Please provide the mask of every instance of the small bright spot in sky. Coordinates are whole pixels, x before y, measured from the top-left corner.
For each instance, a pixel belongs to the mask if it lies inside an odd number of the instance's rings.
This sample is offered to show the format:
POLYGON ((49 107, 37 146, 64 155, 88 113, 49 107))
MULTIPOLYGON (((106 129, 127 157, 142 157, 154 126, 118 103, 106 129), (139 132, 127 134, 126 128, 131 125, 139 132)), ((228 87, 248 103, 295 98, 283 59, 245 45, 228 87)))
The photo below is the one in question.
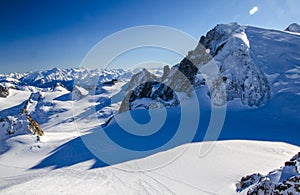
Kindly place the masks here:
POLYGON ((249 10, 249 14, 251 15, 255 14, 258 10, 258 8, 259 7, 255 6, 253 8, 249 10))

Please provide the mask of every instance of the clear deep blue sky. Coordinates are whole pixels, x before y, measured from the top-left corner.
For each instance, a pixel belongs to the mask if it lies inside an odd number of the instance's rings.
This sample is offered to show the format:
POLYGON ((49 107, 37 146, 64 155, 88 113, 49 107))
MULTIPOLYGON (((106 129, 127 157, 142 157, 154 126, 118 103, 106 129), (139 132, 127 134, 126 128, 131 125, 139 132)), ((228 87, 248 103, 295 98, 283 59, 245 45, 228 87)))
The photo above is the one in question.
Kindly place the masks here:
POLYGON ((222 23, 237 22, 241 24, 247 24, 256 26, 283 30, 291 23, 295 22, 300 23, 300 17, 299 13, 300 1, 296 0, 283 1, 279 0, 270 1, 248 0, 210 0, 206 1, 198 0, 188 0, 184 1, 174 0, 99 0, 95 1, 73 0, 0 0, 0 63, 1 73, 26 71, 46 69, 57 67, 65 68, 78 66, 89 50, 98 42, 107 36, 122 29, 139 25, 164 25, 176 28, 185 32, 198 39, 217 24, 222 23), (248 13, 255 5, 259 9, 252 16, 248 13))

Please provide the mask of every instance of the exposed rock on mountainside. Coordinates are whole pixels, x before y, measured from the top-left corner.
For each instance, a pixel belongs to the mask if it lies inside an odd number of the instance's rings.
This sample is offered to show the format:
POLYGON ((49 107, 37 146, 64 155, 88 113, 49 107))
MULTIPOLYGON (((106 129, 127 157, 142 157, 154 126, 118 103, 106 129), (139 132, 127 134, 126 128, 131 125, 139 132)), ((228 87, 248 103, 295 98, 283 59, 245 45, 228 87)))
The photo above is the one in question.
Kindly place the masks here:
MULTIPOLYGON (((172 88, 162 82, 158 81, 162 79, 157 77, 145 69, 142 70, 142 71, 134 75, 133 76, 126 91, 127 91, 127 95, 122 102, 119 111, 120 113, 125 111, 134 109, 139 108, 153 108, 160 107, 161 104, 165 106, 174 106, 180 104, 172 88)), ((165 69, 166 71, 170 71, 166 68, 165 69)), ((163 75, 165 75, 165 71, 164 73, 163 75)))
POLYGON ((26 114, 20 114, 18 115, 12 116, 8 116, 4 118, 0 119, 1 132, 0 134, 11 135, 19 135, 31 133, 34 135, 42 136, 44 133, 38 122, 35 121, 30 115, 26 114))
POLYGON ((1 85, 0 86, 0 97, 6 98, 9 94, 9 88, 5 87, 1 85))
POLYGON ((296 23, 293 23, 289 25, 285 30, 286 31, 294 32, 299 33, 300 33, 300 25, 296 23))
POLYGON ((79 85, 75 85, 72 91, 72 99, 75 100, 80 100, 80 99, 88 94, 88 91, 80 86, 79 85))
POLYGON ((237 190, 239 192, 244 190, 250 187, 247 193, 249 195, 264 194, 268 195, 277 194, 300 194, 300 152, 294 156, 289 161, 285 162, 285 166, 284 166, 279 169, 273 171, 264 176, 260 174, 253 174, 242 178, 240 182, 236 184, 237 190))
POLYGON ((33 135, 43 136, 44 134, 44 133, 38 122, 33 119, 30 115, 27 115, 27 118, 29 122, 29 126, 28 124, 29 129, 33 135))

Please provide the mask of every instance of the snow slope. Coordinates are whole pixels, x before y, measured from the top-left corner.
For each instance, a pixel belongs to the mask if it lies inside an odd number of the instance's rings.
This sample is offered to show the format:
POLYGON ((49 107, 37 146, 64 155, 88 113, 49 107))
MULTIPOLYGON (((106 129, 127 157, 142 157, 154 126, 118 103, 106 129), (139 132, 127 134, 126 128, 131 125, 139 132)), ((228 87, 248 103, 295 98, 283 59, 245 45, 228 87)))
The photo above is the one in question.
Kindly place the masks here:
MULTIPOLYGON (((0 186, 1 190, 1 194, 18 194, 24 192, 50 194, 56 193, 67 194, 79 194, 94 193, 107 194, 176 194, 236 194, 235 189, 235 184, 243 175, 256 171, 267 173, 270 167, 276 167, 299 150, 299 148, 288 144, 280 143, 241 141, 231 141, 217 142, 213 150, 207 155, 203 157, 199 157, 198 153, 202 143, 195 143, 190 145, 187 149, 180 157, 169 164, 156 170, 135 172, 136 171, 126 171, 123 167, 130 167, 147 166, 155 160, 164 161, 164 156, 177 154, 185 145, 179 147, 165 152, 156 154, 143 159, 130 161, 113 166, 96 168, 92 166, 97 160, 84 148, 83 143, 74 144, 67 153, 65 152, 55 157, 63 161, 65 166, 54 169, 47 168, 36 170, 30 170, 28 164, 36 162, 44 155, 49 143, 41 144, 41 149, 34 152, 34 148, 28 149, 24 152, 24 156, 20 156, 25 163, 20 163, 14 166, 1 164, 1 182, 0 186), (75 160, 80 162, 71 164, 66 163, 75 160), (75 149, 78 152, 70 152, 75 149)), ((4 156, 5 160, 19 160, 8 156, 4 156)), ((1 163, 5 162, 2 158, 1 163)))

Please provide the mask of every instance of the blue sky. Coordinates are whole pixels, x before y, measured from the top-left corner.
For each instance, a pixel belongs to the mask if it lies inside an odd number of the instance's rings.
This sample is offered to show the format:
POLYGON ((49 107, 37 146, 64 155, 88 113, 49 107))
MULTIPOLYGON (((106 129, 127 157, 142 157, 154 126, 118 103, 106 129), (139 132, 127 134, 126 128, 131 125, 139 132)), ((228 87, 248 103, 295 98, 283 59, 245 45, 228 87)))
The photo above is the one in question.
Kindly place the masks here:
POLYGON ((66 68, 79 66, 84 57, 93 46, 107 36, 122 29, 132 27, 139 25, 164 25, 181 30, 189 34, 198 39, 218 23, 227 23, 236 21, 241 24, 247 24, 266 28, 283 29, 293 22, 300 23, 300 16, 298 10, 300 6, 300 1, 296 0, 282 1, 277 0, 271 1, 241 0, 222 1, 212 0, 207 1, 193 0, 188 1, 168 0, 101 0, 95 1, 73 0, 42 0, 29 0, 25 1, 15 0, 4 0, 0 2, 0 63, 1 73, 47 69, 54 67, 66 68), (255 6, 258 8, 252 10, 252 15, 248 12, 255 6))

